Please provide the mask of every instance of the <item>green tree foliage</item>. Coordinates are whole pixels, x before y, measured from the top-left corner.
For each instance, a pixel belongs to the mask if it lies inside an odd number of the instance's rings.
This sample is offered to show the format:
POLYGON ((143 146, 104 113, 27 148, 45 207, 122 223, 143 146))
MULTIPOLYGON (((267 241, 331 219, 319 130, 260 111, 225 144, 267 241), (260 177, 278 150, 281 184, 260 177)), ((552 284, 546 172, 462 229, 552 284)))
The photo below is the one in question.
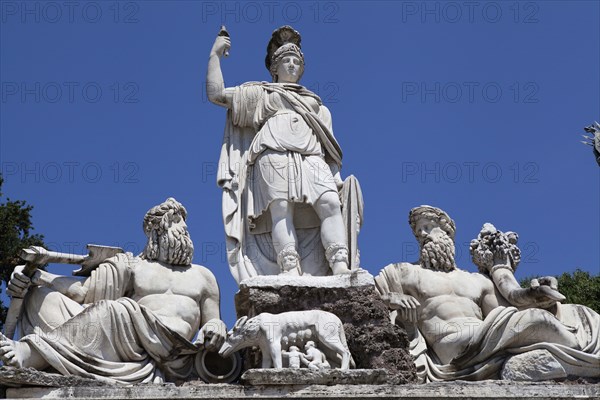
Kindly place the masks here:
MULTIPOLYGON (((30 234, 33 229, 31 218, 31 214, 32 206, 21 200, 13 201, 7 198, 5 202, 0 203, 0 277, 4 283, 6 285, 15 266, 24 263, 19 257, 19 251, 23 248, 34 245, 43 246, 43 235, 37 234, 30 234)), ((3 304, 0 298, 0 327, 1 329, 6 318, 7 309, 3 304)), ((0 198, 2 198, 1 188, 4 180, 0 175, 0 198)))
MULTIPOLYGON (((558 291, 566 297, 565 303, 580 304, 584 305, 600 313, 600 275, 592 275, 588 272, 577 269, 572 273, 565 273, 556 277, 558 281, 558 291)), ((529 287, 531 280, 535 277, 528 277, 520 282, 522 287, 529 287)))

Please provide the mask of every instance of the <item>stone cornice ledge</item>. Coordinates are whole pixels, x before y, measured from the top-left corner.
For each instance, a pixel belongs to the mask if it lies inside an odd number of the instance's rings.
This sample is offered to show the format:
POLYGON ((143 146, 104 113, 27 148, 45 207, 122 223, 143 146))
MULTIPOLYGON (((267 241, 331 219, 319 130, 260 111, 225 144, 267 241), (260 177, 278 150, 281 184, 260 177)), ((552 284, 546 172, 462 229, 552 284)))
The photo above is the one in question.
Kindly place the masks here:
POLYGON ((562 384, 549 382, 529 383, 521 383, 498 381, 470 382, 456 381, 454 382, 442 382, 418 385, 288 385, 253 387, 247 387, 240 385, 218 384, 188 384, 181 386, 169 385, 143 385, 116 387, 78 387, 46 388, 34 387, 13 389, 7 388, 7 398, 24 399, 107 399, 208 399, 212 400, 221 399, 235 400, 240 399, 282 399, 287 398, 310 399, 320 398, 329 399, 373 398, 384 399, 410 399, 414 400, 443 399, 593 399, 600 398, 600 384, 562 384))
POLYGON ((243 280, 240 284, 240 289, 251 288, 261 288, 278 289, 285 286, 300 287, 340 288, 374 286, 374 278, 367 270, 359 269, 347 274, 328 276, 296 276, 281 274, 283 275, 267 275, 254 277, 243 280))

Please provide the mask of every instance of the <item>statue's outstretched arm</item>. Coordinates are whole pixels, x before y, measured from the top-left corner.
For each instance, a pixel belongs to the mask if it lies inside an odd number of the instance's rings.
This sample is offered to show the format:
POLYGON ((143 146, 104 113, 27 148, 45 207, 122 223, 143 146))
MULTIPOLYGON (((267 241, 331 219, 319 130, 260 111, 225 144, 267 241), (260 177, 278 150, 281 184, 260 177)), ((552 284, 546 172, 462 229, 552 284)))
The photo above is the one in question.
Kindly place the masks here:
POLYGON ((534 307, 541 308, 548 308, 561 301, 565 301, 565 297, 556 290, 556 285, 540 284, 536 282, 529 288, 522 288, 514 276, 512 269, 507 265, 497 263, 491 271, 491 276, 495 285, 504 298, 511 304, 517 307, 524 308, 534 307))
POLYGON ((477 238, 471 241, 470 250, 474 263, 478 266, 481 273, 490 277, 500 296, 511 305, 521 308, 550 308, 558 302, 564 301, 565 297, 558 292, 556 279, 549 277, 533 282, 530 288, 522 288, 514 276, 514 272, 520 260, 520 251, 517 246, 518 236, 515 232, 500 232, 492 223, 485 223, 482 228, 477 238))
POLYGON ((311 355, 309 360, 309 358, 310 357, 304 354, 302 352, 299 356, 302 364, 306 366, 310 365, 309 364, 312 359, 311 355))
POLYGON ((231 108, 233 99, 233 89, 225 88, 223 76, 220 65, 220 59, 223 55, 231 46, 230 38, 225 36, 217 36, 210 53, 209 58, 206 82, 206 91, 208 99, 213 103, 224 107, 231 108))

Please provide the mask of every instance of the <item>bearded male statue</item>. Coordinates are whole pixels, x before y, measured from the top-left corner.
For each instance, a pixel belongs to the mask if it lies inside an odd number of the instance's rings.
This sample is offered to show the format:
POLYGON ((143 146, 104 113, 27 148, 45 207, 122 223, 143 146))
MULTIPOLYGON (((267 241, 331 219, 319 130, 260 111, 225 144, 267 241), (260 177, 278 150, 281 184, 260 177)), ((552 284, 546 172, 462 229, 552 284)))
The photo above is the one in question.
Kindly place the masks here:
POLYGON ((486 224, 478 237, 471 245, 475 263, 480 266, 480 273, 472 273, 458 269, 455 263, 454 237, 456 229, 454 221, 441 209, 429 206, 421 206, 411 210, 409 216, 410 225, 420 246, 420 260, 416 263, 403 262, 386 266, 375 279, 378 291, 391 310, 392 322, 404 326, 411 337, 410 351, 415 360, 421 382, 458 379, 467 380, 498 379, 503 375, 503 366, 511 356, 537 350, 548 351, 563 376, 600 377, 600 315, 585 306, 559 303, 565 298, 556 289, 556 278, 543 278, 527 289, 521 288, 513 274, 519 259, 516 234, 499 232, 490 224, 486 224))
POLYGON ((192 264, 193 246, 185 222, 187 214, 186 209, 172 197, 149 210, 144 218, 143 227, 148 241, 143 253, 136 257, 130 253, 117 255, 104 261, 86 277, 59 276, 38 269, 30 280, 22 272, 22 266, 16 268, 8 287, 8 294, 20 297, 27 291, 19 330, 22 334, 21 340, 13 341, 0 334, 0 358, 7 366, 26 367, 91 378, 113 383, 158 383, 186 378, 192 371, 194 357, 199 349, 218 350, 224 342, 226 328, 219 315, 219 288, 213 274, 204 267, 192 264), (190 342, 197 333, 196 343, 190 342))

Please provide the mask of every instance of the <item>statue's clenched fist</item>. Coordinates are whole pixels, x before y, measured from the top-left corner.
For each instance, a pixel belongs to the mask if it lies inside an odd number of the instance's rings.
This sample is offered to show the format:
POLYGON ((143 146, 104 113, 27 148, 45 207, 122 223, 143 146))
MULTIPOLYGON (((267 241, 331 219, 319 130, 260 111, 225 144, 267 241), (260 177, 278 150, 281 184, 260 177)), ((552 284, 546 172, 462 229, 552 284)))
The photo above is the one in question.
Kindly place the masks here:
POLYGON ((12 274, 11 273, 11 278, 7 286, 7 294, 12 297, 19 298, 23 298, 27 292, 28 288, 33 284, 34 284, 35 276, 31 278, 27 277, 23 272, 25 265, 16 266, 12 274))
POLYGON ((222 57, 225 53, 225 52, 229 50, 231 46, 231 41, 229 37, 225 36, 217 36, 213 45, 210 55, 217 55, 218 57, 222 57))

